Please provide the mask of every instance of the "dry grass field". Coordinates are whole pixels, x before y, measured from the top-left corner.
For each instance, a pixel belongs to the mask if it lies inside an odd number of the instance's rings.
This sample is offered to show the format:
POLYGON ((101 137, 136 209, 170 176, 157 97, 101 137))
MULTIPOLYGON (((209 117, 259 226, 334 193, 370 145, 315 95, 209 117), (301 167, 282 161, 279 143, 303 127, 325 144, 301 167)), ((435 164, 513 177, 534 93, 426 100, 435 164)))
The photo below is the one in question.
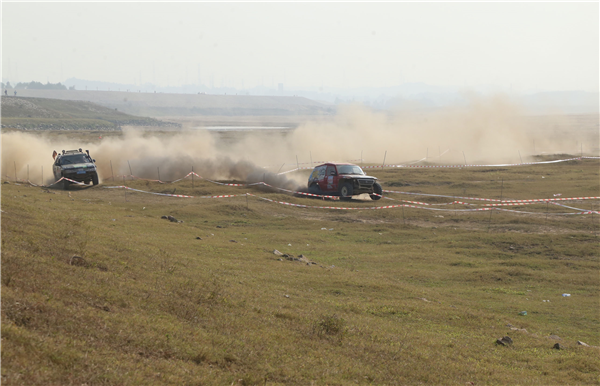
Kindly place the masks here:
MULTIPOLYGON (((439 206, 447 211, 417 209, 341 210, 301 208, 268 202, 258 197, 304 205, 364 208, 401 203, 393 200, 340 202, 298 197, 262 188, 222 186, 198 179, 165 184, 141 180, 126 180, 125 185, 144 191, 197 196, 193 198, 178 198, 107 188, 124 182, 105 178, 101 186, 74 187, 66 191, 5 182, 2 186, 2 385, 336 385, 359 384, 394 385, 598 385, 600 362, 599 348, 579 345, 578 341, 600 347, 598 215, 559 215, 577 210, 544 203, 511 208, 535 213, 523 214, 496 211, 465 212, 460 209, 482 207, 461 205, 439 206), (495 342, 508 335, 514 343, 504 346, 495 342), (228 198, 200 198, 225 194, 240 195, 228 198), (293 257, 275 256, 274 249, 293 257), (181 223, 160 218, 170 215, 181 223)), ((454 196, 513 199, 600 196, 599 161, 590 159, 553 164, 512 167, 449 169, 372 169, 386 190, 454 196)), ((435 203, 452 202, 453 198, 389 193, 389 198, 435 203)), ((584 210, 599 209, 599 200, 582 200, 563 204, 584 210)), ((545 159, 572 157, 566 153, 545 159)))

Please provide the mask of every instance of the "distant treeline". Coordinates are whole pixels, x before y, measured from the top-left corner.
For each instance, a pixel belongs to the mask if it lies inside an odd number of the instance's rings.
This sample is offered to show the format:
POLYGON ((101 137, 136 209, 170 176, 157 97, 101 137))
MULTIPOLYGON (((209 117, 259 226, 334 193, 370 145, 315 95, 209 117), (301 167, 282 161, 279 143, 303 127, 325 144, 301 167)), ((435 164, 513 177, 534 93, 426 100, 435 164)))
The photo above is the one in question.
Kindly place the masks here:
MULTIPOLYGON (((6 84, 2 83, 2 89, 43 89, 62 90, 66 90, 67 88, 66 86, 61 84, 60 82, 55 84, 47 82, 46 85, 40 82, 32 81, 33 82, 25 83, 21 82, 17 83, 14 87, 8 81, 6 84)), ((69 89, 75 89, 73 87, 69 89)))

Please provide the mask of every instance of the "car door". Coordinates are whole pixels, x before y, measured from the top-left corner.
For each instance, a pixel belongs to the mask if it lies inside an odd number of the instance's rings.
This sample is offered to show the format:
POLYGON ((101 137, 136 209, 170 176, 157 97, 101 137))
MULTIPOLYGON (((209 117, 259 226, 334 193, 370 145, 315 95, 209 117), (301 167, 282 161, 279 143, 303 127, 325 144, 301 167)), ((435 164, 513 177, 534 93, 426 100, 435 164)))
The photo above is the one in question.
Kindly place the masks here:
POLYGON ((326 188, 326 167, 324 164, 323 166, 319 166, 317 169, 317 177, 316 181, 318 185, 320 190, 324 191, 326 188))
POLYGON ((337 173, 336 169, 334 165, 327 165, 325 176, 325 185, 326 185, 324 190, 328 192, 333 192, 337 191, 337 173))

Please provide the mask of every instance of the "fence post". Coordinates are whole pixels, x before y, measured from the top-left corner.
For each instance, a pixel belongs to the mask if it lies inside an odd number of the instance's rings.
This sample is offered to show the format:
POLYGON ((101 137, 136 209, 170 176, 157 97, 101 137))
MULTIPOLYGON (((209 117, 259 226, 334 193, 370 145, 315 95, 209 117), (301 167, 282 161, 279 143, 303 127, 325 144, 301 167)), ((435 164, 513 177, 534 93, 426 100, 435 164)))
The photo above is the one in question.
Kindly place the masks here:
POLYGON ((406 225, 405 218, 404 210, 405 206, 405 204, 402 204, 402 210, 403 220, 403 224, 406 225))
POLYGON ((115 181, 114 176, 112 162, 112 160, 110 160, 110 164, 111 170, 112 179, 113 183, 115 181))

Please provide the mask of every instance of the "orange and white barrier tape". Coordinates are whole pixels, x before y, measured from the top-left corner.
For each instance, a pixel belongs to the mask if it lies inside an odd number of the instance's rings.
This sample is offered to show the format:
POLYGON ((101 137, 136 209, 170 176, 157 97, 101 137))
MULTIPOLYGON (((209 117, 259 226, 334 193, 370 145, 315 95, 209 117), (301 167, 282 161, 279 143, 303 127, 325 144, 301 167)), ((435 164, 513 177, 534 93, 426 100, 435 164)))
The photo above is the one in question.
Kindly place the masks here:
MULTIPOLYGON (((381 165, 363 166, 362 169, 389 168, 455 168, 478 167, 502 167, 525 166, 557 163, 585 159, 600 159, 600 157, 576 157, 574 158, 557 160, 547 161, 542 161, 523 163, 501 164, 467 164, 445 165, 414 165, 414 163, 408 164, 389 164, 381 165)), ((277 174, 285 174, 300 170, 311 169, 308 167, 300 167, 277 174)), ((422 159, 415 162, 419 162, 426 159, 422 159)))

